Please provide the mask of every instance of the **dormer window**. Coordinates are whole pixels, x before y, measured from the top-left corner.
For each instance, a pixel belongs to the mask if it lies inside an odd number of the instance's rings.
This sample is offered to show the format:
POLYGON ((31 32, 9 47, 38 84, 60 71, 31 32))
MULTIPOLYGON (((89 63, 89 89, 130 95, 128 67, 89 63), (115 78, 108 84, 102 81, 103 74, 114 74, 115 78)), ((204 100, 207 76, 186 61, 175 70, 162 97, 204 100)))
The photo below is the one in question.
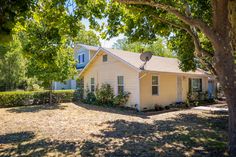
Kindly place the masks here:
POLYGON ((107 62, 108 58, 108 56, 107 55, 103 55, 103 62, 107 62))
POLYGON ((80 63, 84 63, 85 59, 85 55, 83 54, 79 54, 78 57, 78 62, 80 63))

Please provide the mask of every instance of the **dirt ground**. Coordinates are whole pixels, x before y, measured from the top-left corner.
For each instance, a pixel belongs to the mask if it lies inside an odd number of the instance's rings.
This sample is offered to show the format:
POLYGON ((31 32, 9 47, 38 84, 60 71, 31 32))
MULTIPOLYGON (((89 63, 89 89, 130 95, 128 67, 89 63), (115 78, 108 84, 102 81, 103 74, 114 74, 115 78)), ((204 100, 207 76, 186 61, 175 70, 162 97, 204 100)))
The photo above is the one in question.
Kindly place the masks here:
MULTIPOLYGON (((9 108, 0 109, 0 156, 98 156, 134 156, 140 157, 145 156, 149 157, 154 156, 171 156, 175 157, 182 156, 212 156, 216 157, 227 156, 227 122, 228 116, 227 112, 217 112, 189 109, 162 113, 154 112, 143 113, 124 109, 103 107, 90 105, 69 103, 51 106, 47 105, 9 108)), ((221 107, 226 105, 217 105, 221 107)))

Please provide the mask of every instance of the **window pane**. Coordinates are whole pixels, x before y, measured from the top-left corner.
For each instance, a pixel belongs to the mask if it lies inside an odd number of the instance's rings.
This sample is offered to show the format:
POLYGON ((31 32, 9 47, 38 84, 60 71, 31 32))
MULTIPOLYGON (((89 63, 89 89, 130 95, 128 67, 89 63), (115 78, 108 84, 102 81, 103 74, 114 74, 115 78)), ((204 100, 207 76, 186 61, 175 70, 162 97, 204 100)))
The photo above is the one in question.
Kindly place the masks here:
POLYGON ((106 62, 107 60, 107 55, 103 55, 103 62, 106 62))
POLYGON ((91 78, 91 84, 94 84, 94 78, 91 78))
POLYGON ((158 76, 152 76, 152 85, 158 85, 158 76))
POLYGON ((118 86, 118 93, 123 93, 124 91, 124 86, 118 86))
POLYGON ((124 83, 124 78, 125 77, 121 76, 116 77, 118 78, 118 85, 123 85, 124 83))
POLYGON ((152 95, 158 95, 158 86, 152 86, 152 95))
POLYGON ((95 86, 93 85, 91 85, 91 92, 94 92, 95 90, 95 86))
POLYGON ((202 87, 201 80, 202 79, 192 79, 191 83, 192 81, 192 91, 195 92, 200 92, 202 89, 201 85, 202 87))

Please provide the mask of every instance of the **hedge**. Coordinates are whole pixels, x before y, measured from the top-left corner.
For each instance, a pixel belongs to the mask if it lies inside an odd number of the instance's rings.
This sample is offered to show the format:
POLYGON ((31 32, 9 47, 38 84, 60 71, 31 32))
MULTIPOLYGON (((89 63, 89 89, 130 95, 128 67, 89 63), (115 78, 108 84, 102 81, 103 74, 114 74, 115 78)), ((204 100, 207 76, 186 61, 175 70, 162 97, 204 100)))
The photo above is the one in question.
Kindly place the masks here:
MULTIPOLYGON (((12 92, 0 92, 0 107, 7 107, 20 106, 35 105, 39 105, 49 103, 49 91, 14 91, 12 92)), ((52 102, 55 103, 66 102, 70 102, 76 99, 76 95, 74 90, 58 90, 52 92, 52 102)))

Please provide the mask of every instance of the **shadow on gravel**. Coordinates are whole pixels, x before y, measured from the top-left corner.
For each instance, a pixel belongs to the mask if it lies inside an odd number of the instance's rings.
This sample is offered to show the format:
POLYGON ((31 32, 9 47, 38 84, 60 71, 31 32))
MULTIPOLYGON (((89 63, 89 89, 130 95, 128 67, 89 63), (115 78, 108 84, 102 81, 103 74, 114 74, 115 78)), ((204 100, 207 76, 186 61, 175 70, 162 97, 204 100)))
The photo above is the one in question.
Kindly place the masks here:
POLYGON ((7 110, 8 112, 15 113, 33 112, 38 112, 44 110, 57 110, 55 109, 63 110, 67 107, 59 104, 55 104, 51 105, 47 104, 48 105, 43 105, 27 106, 16 107, 8 109, 7 110))
POLYGON ((139 112, 134 109, 122 107, 116 106, 101 106, 88 104, 84 104, 80 102, 75 102, 76 105, 86 109, 89 110, 91 110, 105 112, 117 114, 126 115, 130 116, 139 117, 145 119, 150 119, 150 116, 162 114, 170 112, 174 112, 182 109, 172 109, 160 111, 153 111, 139 112))
POLYGON ((100 139, 101 142, 95 147, 90 149, 90 154, 95 154, 99 149, 102 156, 166 156, 164 157, 173 156, 177 157, 182 156, 203 156, 210 157, 212 156, 217 157, 228 156, 227 151, 227 119, 228 117, 226 113, 215 113, 210 117, 200 117, 195 114, 181 114, 177 117, 173 119, 167 120, 158 120, 151 124, 135 122, 131 122, 123 120, 109 121, 104 124, 109 126, 101 132, 103 133, 96 135, 92 135, 100 139), (110 141, 115 138, 118 141, 115 143, 110 141))
POLYGON ((8 157, 13 156, 46 156, 51 153, 54 156, 61 155, 65 156, 75 154, 77 145, 75 142, 61 141, 51 141, 47 139, 36 139, 34 133, 32 132, 20 132, 16 133, 3 135, 0 135, 0 156, 8 157))
POLYGON ((227 113, 220 113, 216 112, 214 113, 204 112, 200 115, 194 114, 181 114, 172 119, 162 120, 157 120, 152 123, 138 122, 122 120, 108 121, 101 124, 107 126, 96 134, 91 134, 92 138, 89 140, 73 142, 75 141, 63 141, 44 139, 40 139, 32 132, 19 132, 10 134, 0 135, 0 156, 81 156, 85 157, 92 156, 100 156, 111 157, 115 156, 148 157, 167 157, 171 156, 175 157, 190 156, 221 157, 228 156, 227 151, 227 121, 228 117, 227 113))

